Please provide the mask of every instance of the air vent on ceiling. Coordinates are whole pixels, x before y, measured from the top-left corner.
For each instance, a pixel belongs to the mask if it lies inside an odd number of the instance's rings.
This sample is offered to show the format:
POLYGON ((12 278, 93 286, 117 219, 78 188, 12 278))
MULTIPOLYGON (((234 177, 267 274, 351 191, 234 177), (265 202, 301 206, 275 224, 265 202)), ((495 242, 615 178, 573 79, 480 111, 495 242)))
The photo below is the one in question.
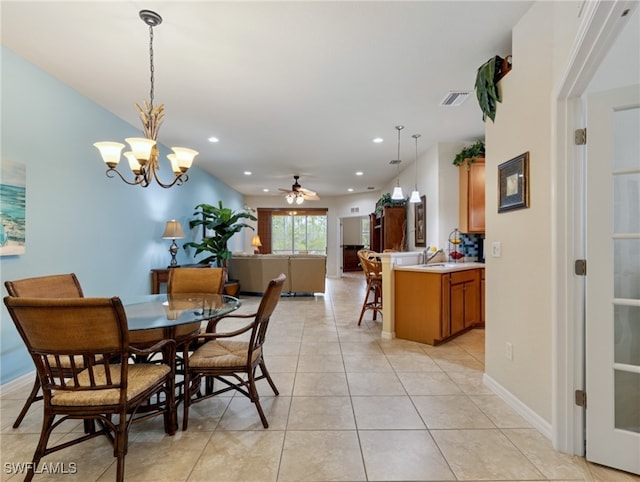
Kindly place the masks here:
POLYGON ((454 91, 450 91, 441 102, 439 106, 452 107, 461 105, 466 99, 471 92, 454 91))

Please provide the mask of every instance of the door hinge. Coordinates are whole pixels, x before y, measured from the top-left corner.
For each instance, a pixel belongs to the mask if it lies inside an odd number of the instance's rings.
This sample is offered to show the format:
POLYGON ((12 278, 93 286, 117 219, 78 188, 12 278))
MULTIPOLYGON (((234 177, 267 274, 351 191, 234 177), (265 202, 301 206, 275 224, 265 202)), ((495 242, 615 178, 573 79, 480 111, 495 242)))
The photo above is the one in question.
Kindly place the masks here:
POLYGON ((587 131, 586 127, 581 129, 576 129, 574 133, 574 139, 575 145, 586 145, 587 141, 587 131))
POLYGON ((582 390, 576 390, 575 393, 575 404, 582 407, 586 408, 587 406, 587 396, 586 391, 582 390))
POLYGON ((587 263, 586 259, 577 259, 576 261, 575 259, 574 270, 575 274, 581 276, 586 276, 587 272, 587 263))

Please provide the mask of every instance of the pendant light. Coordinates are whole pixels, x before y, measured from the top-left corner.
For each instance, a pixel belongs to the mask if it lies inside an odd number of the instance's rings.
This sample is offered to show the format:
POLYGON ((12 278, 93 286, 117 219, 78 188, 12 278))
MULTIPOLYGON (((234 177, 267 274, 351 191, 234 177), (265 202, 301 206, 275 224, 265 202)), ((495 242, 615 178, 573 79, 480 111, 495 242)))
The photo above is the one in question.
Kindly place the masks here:
POLYGON ((414 191, 412 191, 411 196, 409 202, 412 203, 420 203, 421 201, 419 192, 417 187, 418 171, 417 173, 418 155, 418 138, 421 137, 421 134, 415 134, 411 136, 415 139, 415 184, 414 191))
POLYGON ((397 182, 396 186, 393 191, 391 198, 393 200, 404 200, 404 195, 400 186, 399 179, 399 164, 401 163, 400 154, 400 132, 405 126, 399 125, 395 127, 398 132, 397 155, 397 159, 390 162, 392 164, 396 164, 397 168, 397 182))

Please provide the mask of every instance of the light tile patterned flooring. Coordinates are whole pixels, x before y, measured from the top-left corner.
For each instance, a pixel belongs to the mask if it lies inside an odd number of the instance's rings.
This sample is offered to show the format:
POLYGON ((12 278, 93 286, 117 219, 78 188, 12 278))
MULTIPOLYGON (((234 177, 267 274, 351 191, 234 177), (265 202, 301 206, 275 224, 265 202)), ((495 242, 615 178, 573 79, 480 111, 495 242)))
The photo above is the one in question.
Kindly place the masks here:
MULTIPOLYGON (((252 404, 239 394, 213 398, 192 406, 189 429, 170 437, 163 433, 161 418, 132 427, 125 471, 126 481, 326 481, 541 480, 636 481, 640 478, 589 463, 582 458, 554 452, 549 441, 483 385, 484 330, 474 330, 438 348, 400 340, 381 340, 381 325, 367 317, 360 328, 356 324, 364 291, 362 276, 353 276, 327 280, 328 293, 323 297, 282 297, 272 321, 265 352, 267 364, 281 395, 275 398, 264 380, 260 386, 261 399, 271 427, 265 431, 252 404)), ((2 480, 22 480, 22 476, 9 474, 6 464, 30 461, 38 439, 41 421, 41 404, 34 405, 18 430, 10 428, 28 390, 3 394, 0 403, 2 480)), ((35 480, 112 481, 115 477, 115 461, 110 444, 103 436, 43 458, 49 467, 70 468, 69 463, 76 463, 76 474, 38 474, 35 480)), ((56 429, 54 438, 62 440, 83 429, 81 424, 69 422, 56 429)), ((249 312, 258 305, 258 298, 244 297, 242 311, 249 312)))

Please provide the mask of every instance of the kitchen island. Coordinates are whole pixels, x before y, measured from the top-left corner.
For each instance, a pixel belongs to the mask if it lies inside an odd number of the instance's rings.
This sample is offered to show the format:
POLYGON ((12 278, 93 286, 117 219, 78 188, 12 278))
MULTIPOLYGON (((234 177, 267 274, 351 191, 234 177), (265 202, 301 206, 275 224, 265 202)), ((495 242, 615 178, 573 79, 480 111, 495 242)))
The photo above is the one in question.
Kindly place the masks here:
POLYGON ((423 265, 393 266, 394 290, 393 316, 395 337, 433 345, 442 343, 475 327, 484 327, 483 304, 484 292, 483 288, 484 270, 484 263, 470 262, 466 263, 438 263, 423 265))

